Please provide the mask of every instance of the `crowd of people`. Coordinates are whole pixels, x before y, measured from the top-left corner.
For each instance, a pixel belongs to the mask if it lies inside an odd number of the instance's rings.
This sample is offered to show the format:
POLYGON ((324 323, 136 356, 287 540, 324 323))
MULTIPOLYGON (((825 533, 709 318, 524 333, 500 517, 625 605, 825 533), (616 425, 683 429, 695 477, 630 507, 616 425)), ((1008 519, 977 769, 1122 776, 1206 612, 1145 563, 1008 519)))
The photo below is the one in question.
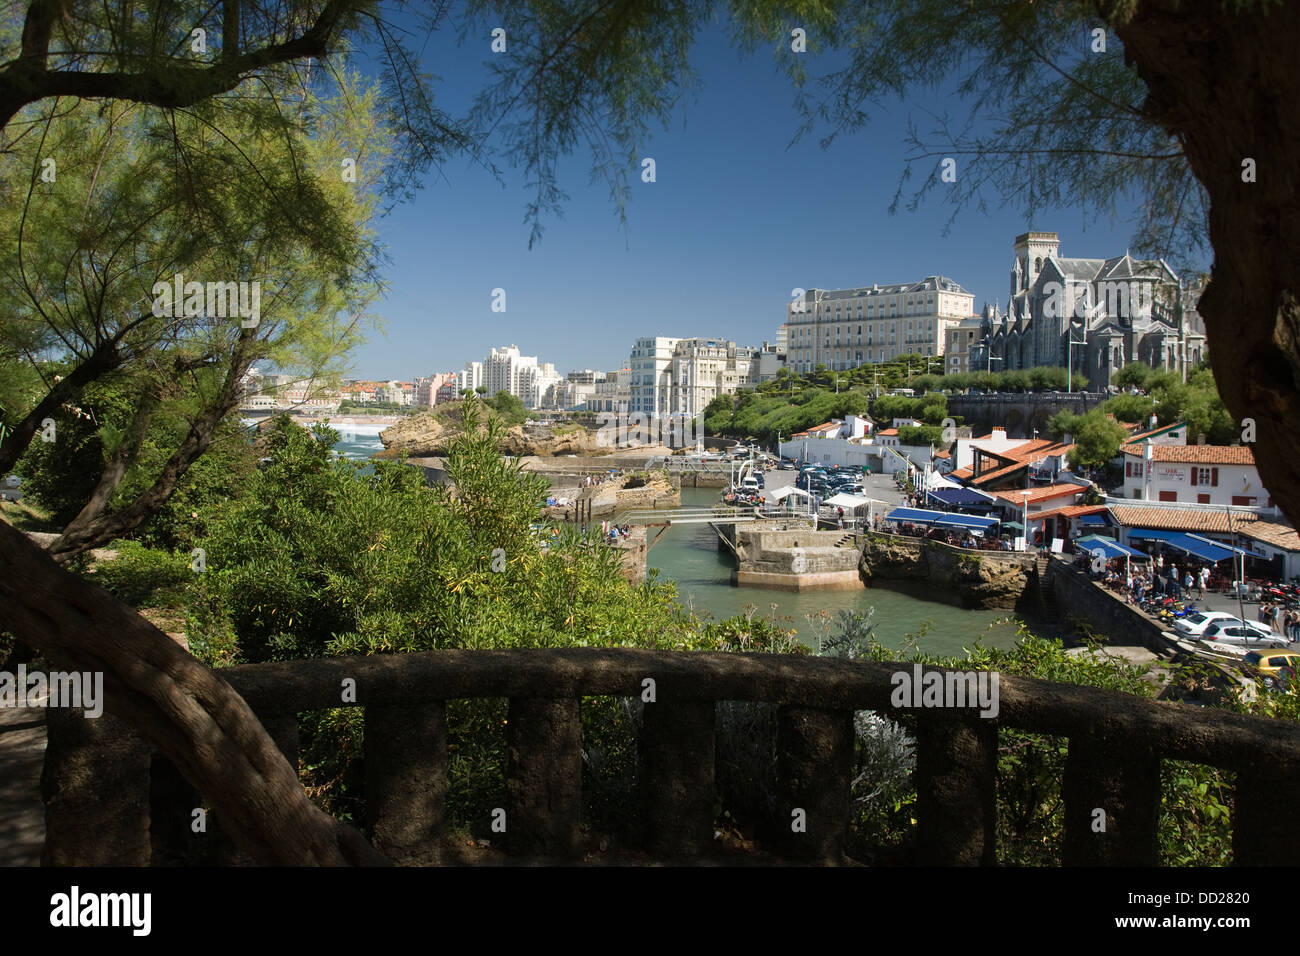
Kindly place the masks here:
POLYGON ((885 522, 878 513, 873 519, 873 529, 878 532, 897 535, 926 538, 956 547, 974 550, 999 551, 1013 551, 1012 540, 999 536, 991 530, 982 536, 967 531, 934 528, 909 522, 885 522))
POLYGON ((1292 641, 1300 641, 1300 611, 1274 602, 1261 603, 1257 616, 1259 621, 1267 625, 1273 630, 1282 634, 1292 641))

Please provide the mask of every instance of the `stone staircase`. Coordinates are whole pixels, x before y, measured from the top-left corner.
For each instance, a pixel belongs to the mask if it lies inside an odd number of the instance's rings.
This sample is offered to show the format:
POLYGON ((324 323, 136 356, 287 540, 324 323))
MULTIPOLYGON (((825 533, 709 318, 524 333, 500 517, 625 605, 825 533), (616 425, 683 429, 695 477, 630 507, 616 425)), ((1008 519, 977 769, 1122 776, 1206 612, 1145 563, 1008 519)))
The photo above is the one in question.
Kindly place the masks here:
POLYGON ((1046 621, 1059 621, 1059 614, 1053 588, 1048 585, 1048 570, 1051 560, 1049 556, 1039 555, 1037 559, 1037 578, 1042 614, 1046 621))
POLYGON ((838 540, 834 546, 838 548, 851 547, 853 546, 854 538, 855 537, 853 533, 847 533, 838 540))

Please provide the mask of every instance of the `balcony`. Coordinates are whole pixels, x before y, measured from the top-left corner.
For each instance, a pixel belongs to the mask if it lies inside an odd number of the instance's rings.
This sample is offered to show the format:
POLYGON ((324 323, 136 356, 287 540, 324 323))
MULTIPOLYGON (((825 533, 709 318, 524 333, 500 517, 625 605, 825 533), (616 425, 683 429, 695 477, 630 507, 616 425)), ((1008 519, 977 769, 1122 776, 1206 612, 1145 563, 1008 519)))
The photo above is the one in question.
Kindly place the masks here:
MULTIPOLYGON (((645 703, 640 735, 638 823, 645 847, 657 860, 706 856, 713 844, 716 704, 722 701, 762 701, 777 704, 777 817, 785 819, 802 810, 806 830, 786 833, 771 850, 787 860, 840 863, 849 819, 855 711, 870 710, 912 719, 916 741, 916 863, 923 865, 994 865, 998 729, 1007 727, 1067 738, 1062 859, 1068 865, 1157 865, 1161 761, 1174 758, 1236 771, 1233 847, 1237 865, 1290 865, 1300 855, 1300 728, 1291 723, 1144 699, 1091 688, 1000 674, 997 717, 982 719, 974 708, 894 708, 892 675, 913 665, 792 656, 568 648, 539 650, 466 650, 316 659, 243 666, 220 671, 251 707, 291 763, 297 762, 299 714, 339 706, 342 680, 353 679, 365 724, 365 827, 374 845, 396 864, 441 863, 449 753, 445 701, 470 698, 508 698, 506 793, 507 851, 518 862, 573 859, 579 855, 582 761, 581 700, 598 694, 641 699, 652 686, 655 700, 645 703), (1093 832, 1096 808, 1106 811, 1106 832, 1093 832)), ((87 721, 78 713, 51 711, 46 762, 47 865, 141 865, 177 860, 194 808, 204 805, 171 765, 116 718, 87 721)), ((224 863, 239 860, 227 839, 224 863)))

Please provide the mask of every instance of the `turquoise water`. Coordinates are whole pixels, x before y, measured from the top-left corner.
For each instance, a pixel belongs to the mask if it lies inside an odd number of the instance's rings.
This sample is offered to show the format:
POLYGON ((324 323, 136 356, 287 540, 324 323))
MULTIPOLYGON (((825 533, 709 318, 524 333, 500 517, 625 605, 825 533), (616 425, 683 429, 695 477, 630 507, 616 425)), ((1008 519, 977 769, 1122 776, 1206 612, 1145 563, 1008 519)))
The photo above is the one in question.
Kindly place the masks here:
MULTIPOLYGON (((993 624, 982 643, 991 647, 1011 647, 1015 640, 1015 624, 994 625, 1012 612, 966 610, 878 588, 849 591, 792 592, 755 587, 736 587, 729 582, 735 561, 728 552, 717 549, 717 536, 707 524, 683 524, 670 527, 656 541, 649 552, 648 567, 659 570, 660 578, 675 581, 683 604, 719 619, 752 611, 757 616, 771 616, 796 629, 804 643, 816 648, 819 633, 825 633, 816 620, 823 611, 835 616, 839 610, 874 611, 875 633, 883 645, 901 648, 910 635, 917 635, 917 646, 929 653, 959 655, 993 624)), ((687 489, 682 492, 682 507, 703 506, 717 502, 717 489, 687 489)))
MULTIPOLYGON (((986 647, 1011 647, 1015 640, 1015 623, 995 623, 1006 619, 1011 612, 966 610, 882 589, 798 593, 754 587, 735 587, 729 581, 735 563, 728 552, 718 550, 716 535, 707 524, 683 524, 670 527, 657 539, 649 553, 649 567, 658 571, 659 577, 676 582, 680 600, 700 614, 719 619, 749 612, 765 617, 773 616, 785 626, 795 628, 801 640, 813 648, 826 629, 818 619, 845 609, 874 614, 875 634, 882 643, 893 648, 902 648, 912 634, 917 637, 917 646, 930 654, 959 655, 983 634, 986 647)), ((335 447, 343 457, 366 460, 383 448, 376 434, 380 426, 356 426, 357 433, 335 447)), ((718 501, 718 489, 685 489, 681 492, 683 507, 710 505, 718 501)))

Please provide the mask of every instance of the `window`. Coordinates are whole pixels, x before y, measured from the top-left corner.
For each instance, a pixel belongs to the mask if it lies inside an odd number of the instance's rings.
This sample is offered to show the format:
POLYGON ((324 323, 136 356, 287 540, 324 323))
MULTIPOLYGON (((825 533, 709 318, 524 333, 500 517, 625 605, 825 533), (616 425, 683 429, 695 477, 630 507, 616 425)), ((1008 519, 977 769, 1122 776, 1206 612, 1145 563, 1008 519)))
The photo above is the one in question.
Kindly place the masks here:
POLYGON ((1159 491, 1159 500, 1169 502, 1177 502, 1177 491, 1159 491))
POLYGON ((1203 504, 1207 504, 1211 503, 1211 495, 1203 493, 1199 493, 1197 496, 1198 503, 1203 504))
POLYGON ((1246 496, 1232 495, 1232 505, 1251 506, 1255 505, 1256 497, 1246 496))

